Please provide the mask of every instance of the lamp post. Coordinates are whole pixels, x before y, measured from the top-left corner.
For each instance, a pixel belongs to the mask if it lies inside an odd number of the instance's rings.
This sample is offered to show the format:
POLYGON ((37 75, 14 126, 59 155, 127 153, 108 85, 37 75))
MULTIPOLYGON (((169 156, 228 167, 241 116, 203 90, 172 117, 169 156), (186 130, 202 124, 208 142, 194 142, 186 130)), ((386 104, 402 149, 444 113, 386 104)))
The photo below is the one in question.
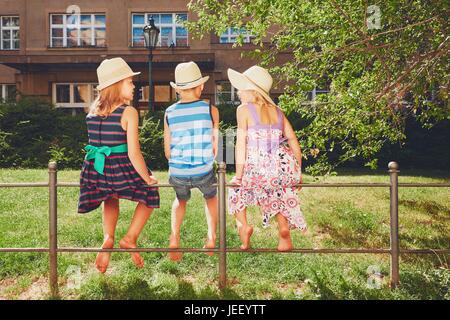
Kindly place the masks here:
POLYGON ((153 94, 152 75, 152 71, 153 49, 155 48, 158 41, 159 37, 160 30, 155 26, 153 17, 150 17, 149 21, 149 25, 146 25, 143 29, 144 38, 145 42, 145 46, 149 49, 149 53, 148 57, 149 63, 149 96, 148 103, 149 111, 154 111, 153 94))

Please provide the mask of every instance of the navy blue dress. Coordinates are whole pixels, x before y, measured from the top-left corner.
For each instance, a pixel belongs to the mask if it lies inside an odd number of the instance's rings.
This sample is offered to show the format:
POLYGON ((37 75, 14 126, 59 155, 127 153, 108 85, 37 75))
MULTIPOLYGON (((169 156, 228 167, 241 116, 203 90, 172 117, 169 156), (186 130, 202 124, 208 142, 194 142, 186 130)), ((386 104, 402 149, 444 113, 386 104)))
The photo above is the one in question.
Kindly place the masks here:
MULTIPOLYGON (((84 160, 80 177, 80 195, 78 205, 78 213, 87 213, 99 207, 103 201, 113 197, 130 200, 142 203, 151 208, 159 208, 160 202, 158 188, 147 186, 145 182, 136 171, 129 158, 127 152, 122 153, 114 153, 105 158, 104 175, 97 172, 94 168, 94 159, 90 160, 84 160)), ((86 119, 89 139, 89 144, 99 147, 102 146, 109 146, 111 147, 127 143, 127 136, 120 123, 123 112, 128 105, 121 105, 108 116, 104 117, 93 115, 87 115, 86 119)))

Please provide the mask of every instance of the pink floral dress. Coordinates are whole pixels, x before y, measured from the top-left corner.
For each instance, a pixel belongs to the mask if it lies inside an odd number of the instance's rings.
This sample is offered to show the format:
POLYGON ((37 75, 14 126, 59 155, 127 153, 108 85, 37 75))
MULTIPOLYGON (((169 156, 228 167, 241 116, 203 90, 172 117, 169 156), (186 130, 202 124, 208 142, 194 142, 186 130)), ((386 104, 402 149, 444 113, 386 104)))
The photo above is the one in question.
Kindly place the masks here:
POLYGON ((280 213, 288 219, 290 229, 306 230, 306 223, 301 210, 296 188, 291 186, 301 182, 301 168, 288 144, 283 137, 283 114, 277 106, 278 122, 274 125, 261 124, 254 105, 248 103, 249 110, 255 125, 247 127, 247 155, 241 187, 235 188, 230 188, 228 195, 229 214, 234 214, 243 210, 250 205, 259 205, 263 214, 263 226, 268 227, 270 218, 280 213))

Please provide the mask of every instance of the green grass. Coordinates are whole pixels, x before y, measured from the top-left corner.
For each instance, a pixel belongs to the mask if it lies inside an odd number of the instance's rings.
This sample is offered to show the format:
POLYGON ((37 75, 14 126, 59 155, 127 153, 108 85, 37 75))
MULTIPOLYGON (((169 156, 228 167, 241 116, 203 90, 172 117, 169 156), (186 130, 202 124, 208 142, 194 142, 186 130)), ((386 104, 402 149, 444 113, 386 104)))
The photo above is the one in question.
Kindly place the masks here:
MULTIPOLYGON (((97 274, 93 265, 96 253, 59 253, 58 265, 61 299, 332 299, 449 299, 450 273, 448 267, 448 255, 402 255, 400 266, 401 286, 393 291, 389 287, 389 255, 349 254, 267 254, 231 253, 227 255, 229 284, 226 290, 218 290, 218 258, 196 253, 186 253, 180 263, 171 262, 164 253, 144 253, 146 265, 142 270, 135 269, 128 254, 114 253, 106 276, 97 274), (368 288, 368 268, 374 268, 380 271, 380 289, 368 288), (79 287, 72 287, 75 278, 79 287)), ((301 206, 310 230, 306 237, 299 232, 292 233, 295 248, 389 248, 389 190, 385 188, 304 188, 300 193, 301 206)), ((450 192, 449 188, 399 188, 399 215, 400 243, 402 248, 449 248, 450 192)), ((48 247, 48 193, 46 188, 0 188, 0 247, 48 247)), ((47 289, 48 255, 44 253, 0 253, 0 299, 49 298, 48 295, 32 295, 39 283, 47 289)), ((74 247, 99 247, 103 241, 100 209, 84 215, 76 214, 79 188, 58 188, 58 245, 74 247)), ((145 247, 167 247, 170 228, 170 208, 175 194, 171 188, 160 188, 161 208, 154 211, 139 241, 139 245, 145 247)), ((196 189, 189 204, 182 230, 182 246, 201 248, 206 236, 206 222, 202 197, 196 189)), ((316 179, 309 176, 304 177, 305 182, 389 182, 387 172, 368 172, 346 170, 337 175, 316 179)), ((256 208, 250 208, 249 220, 256 227, 252 242, 255 248, 275 248, 277 244, 277 231, 275 222, 267 229, 261 228, 261 220, 256 208)), ((47 180, 47 170, 23 170, 1 169, 0 182, 38 182, 47 180)), ((401 172, 399 182, 450 182, 449 172, 421 172, 417 174, 401 172)), ((124 235, 136 204, 122 199, 116 239, 124 235)), ((227 218, 227 246, 239 247, 239 239, 231 216, 227 218)), ((58 181, 78 181, 79 171, 59 171, 58 181)), ((155 172, 161 182, 167 181, 167 172, 155 172)))

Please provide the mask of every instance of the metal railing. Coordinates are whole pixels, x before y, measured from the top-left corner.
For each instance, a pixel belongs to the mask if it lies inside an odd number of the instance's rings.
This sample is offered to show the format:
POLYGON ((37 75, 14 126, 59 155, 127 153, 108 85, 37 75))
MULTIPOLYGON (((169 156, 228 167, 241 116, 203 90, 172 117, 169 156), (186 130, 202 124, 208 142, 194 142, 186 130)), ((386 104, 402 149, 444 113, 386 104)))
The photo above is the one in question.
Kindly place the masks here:
MULTIPOLYGON (((291 253, 318 254, 345 253, 354 254, 358 253, 381 254, 390 254, 390 284, 392 289, 399 285, 399 254, 450 254, 450 249, 400 249, 399 245, 398 218, 398 187, 450 187, 450 183, 398 183, 399 166, 395 161, 388 164, 390 179, 390 183, 317 183, 311 184, 303 183, 297 187, 389 187, 390 191, 390 248, 351 248, 329 249, 310 248, 294 249, 285 252, 281 252, 276 249, 264 248, 242 250, 238 248, 227 248, 226 243, 226 187, 236 187, 236 185, 226 183, 226 164, 223 162, 219 164, 217 185, 218 189, 219 213, 219 246, 215 248, 132 248, 125 249, 117 248, 108 249, 92 248, 58 247, 57 236, 57 187, 79 187, 79 183, 69 183, 65 182, 57 183, 57 165, 55 161, 48 164, 49 183, 0 183, 0 188, 41 187, 48 187, 49 193, 49 248, 0 248, 0 252, 49 252, 49 283, 51 296, 58 296, 58 275, 57 265, 58 253, 67 252, 215 252, 219 254, 219 287, 222 289, 226 287, 227 279, 227 253, 243 252, 247 253, 291 253)), ((162 183, 153 186, 158 187, 172 187, 166 183, 162 183)))

